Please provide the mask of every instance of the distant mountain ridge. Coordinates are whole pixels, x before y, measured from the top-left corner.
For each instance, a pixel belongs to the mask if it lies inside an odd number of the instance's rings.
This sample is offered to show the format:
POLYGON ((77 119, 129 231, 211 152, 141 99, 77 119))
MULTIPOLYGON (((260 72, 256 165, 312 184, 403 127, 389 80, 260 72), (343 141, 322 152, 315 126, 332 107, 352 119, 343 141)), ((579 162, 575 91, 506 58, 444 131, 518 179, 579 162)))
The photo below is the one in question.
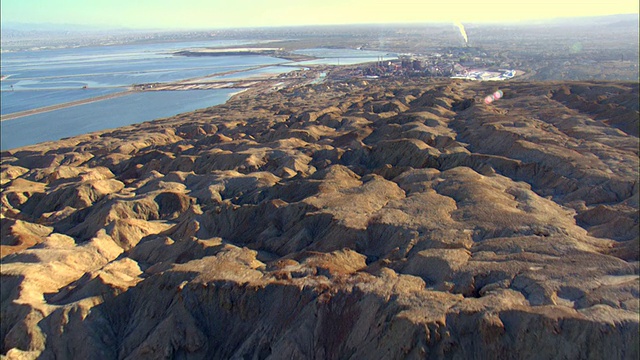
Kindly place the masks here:
MULTIPOLYGON (((1 24, 2 37, 20 36, 24 34, 32 34, 36 32, 61 33, 86 32, 120 31, 125 32, 134 32, 152 30, 159 30, 157 29, 134 29, 118 26, 79 24, 32 23, 12 22, 5 22, 1 24)), ((544 20, 534 20, 521 22, 518 24, 525 25, 561 24, 570 25, 582 25, 587 26, 594 25, 608 25, 619 26, 638 25, 639 18, 639 14, 620 14, 614 15, 568 18, 559 18, 544 20)), ((394 26, 399 24, 370 24, 378 26, 394 26)), ((335 27, 348 26, 354 26, 351 24, 342 24, 335 27)), ((442 21, 437 23, 428 23, 435 25, 443 25, 442 21)), ((358 27, 364 24, 357 24, 358 27)))
POLYGON ((11 22, 3 22, 1 28, 4 36, 4 31, 21 32, 66 32, 89 31, 102 31, 119 29, 117 30, 122 30, 125 28, 119 27, 95 25, 79 24, 66 24, 44 23, 33 23, 11 22))
POLYGON ((613 15, 589 17, 569 18, 560 18, 551 20, 554 23, 560 23, 568 25, 583 25, 587 26, 594 25, 626 26, 638 26, 639 14, 619 14, 617 15, 613 15))

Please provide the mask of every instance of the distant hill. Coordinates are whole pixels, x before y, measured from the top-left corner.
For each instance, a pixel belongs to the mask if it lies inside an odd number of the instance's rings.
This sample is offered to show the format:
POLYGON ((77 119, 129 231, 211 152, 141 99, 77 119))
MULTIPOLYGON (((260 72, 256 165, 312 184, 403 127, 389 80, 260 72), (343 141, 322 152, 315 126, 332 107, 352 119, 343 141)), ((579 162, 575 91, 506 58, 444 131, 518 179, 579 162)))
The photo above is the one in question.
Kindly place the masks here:
POLYGON ((2 32, 8 31, 17 32, 32 32, 36 31, 49 32, 66 32, 89 31, 95 31, 114 30, 114 27, 92 25, 70 24, 39 23, 7 22, 3 22, 1 26, 2 32))
POLYGON ((629 26, 638 27, 639 15, 637 14, 620 14, 616 15, 601 16, 589 17, 565 18, 559 18, 551 20, 550 23, 559 24, 583 26, 603 25, 618 26, 624 27, 629 26))

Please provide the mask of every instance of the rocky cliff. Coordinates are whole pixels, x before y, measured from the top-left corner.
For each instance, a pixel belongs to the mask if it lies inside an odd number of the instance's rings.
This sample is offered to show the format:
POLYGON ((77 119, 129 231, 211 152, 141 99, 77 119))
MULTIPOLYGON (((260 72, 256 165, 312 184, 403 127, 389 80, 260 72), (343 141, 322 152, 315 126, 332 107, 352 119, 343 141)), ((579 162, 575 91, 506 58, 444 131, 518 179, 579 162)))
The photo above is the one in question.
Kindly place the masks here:
POLYGON ((2 153, 1 333, 2 351, 8 358, 241 359, 570 358, 639 358, 638 157, 638 83, 499 83, 505 97, 486 106, 481 99, 498 89, 498 83, 353 80, 259 94, 244 93, 224 105, 174 117, 2 153))

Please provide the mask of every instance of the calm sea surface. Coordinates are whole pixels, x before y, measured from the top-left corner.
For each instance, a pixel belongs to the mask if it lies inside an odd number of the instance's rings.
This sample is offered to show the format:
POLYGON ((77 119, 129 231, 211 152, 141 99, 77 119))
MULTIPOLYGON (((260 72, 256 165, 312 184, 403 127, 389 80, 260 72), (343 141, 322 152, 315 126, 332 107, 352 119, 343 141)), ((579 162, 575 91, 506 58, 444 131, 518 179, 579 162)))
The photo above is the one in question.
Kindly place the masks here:
POLYGON ((1 100, 2 104, 0 114, 7 114, 48 106, 79 100, 120 92, 124 90, 123 88, 100 88, 98 89, 71 89, 63 90, 59 89, 53 90, 13 91, 3 91, 1 94, 1 100))
POLYGON ((132 84, 159 82, 168 82, 223 73, 231 71, 246 70, 259 66, 281 64, 287 60, 263 56, 184 57, 171 54, 180 49, 242 45, 238 42, 218 41, 210 42, 194 42, 94 47, 28 52, 6 53, 2 55, 1 63, 2 75, 9 77, 1 82, 2 97, 1 114, 5 114, 122 91, 132 84))
POLYGON ((137 93, 121 97, 91 103, 1 122, 2 129, 0 136, 2 150, 73 136, 106 129, 114 128, 178 114, 212 106, 226 102, 230 96, 239 90, 232 89, 181 91, 164 91, 137 93))
MULTIPOLYGON (((261 56, 186 57, 172 55, 174 51, 199 48, 236 46, 256 42, 248 41, 202 41, 93 47, 27 52, 4 53, 1 58, 2 75, 8 77, 0 83, 0 114, 4 115, 27 110, 126 91, 133 84, 176 81, 193 78, 201 78, 237 80, 265 74, 279 74, 299 69, 308 64, 352 64, 375 61, 381 56, 392 59, 384 53, 344 49, 308 49, 299 52, 322 58, 314 61, 293 63, 283 59, 261 56)), ((100 130, 107 129, 174 115, 224 103, 237 90, 231 89, 202 90, 134 93, 115 98, 0 122, 1 138, 0 149, 5 150, 100 130)))

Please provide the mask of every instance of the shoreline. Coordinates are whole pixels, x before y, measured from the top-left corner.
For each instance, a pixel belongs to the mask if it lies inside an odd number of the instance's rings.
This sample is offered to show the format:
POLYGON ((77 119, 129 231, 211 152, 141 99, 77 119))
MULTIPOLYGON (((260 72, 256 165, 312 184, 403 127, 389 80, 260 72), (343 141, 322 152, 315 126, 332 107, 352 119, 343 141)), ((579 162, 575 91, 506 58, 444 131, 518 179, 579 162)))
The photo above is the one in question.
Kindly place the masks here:
POLYGON ((177 91, 200 90, 213 90, 229 88, 239 88, 243 90, 234 94, 238 94, 247 90, 250 88, 257 87, 258 83, 274 80, 275 81, 280 74, 266 74, 258 75, 244 79, 234 79, 203 82, 197 81, 218 76, 223 76, 250 71, 272 66, 283 66, 279 64, 276 65, 263 65, 257 66, 247 69, 227 71, 222 73, 209 75, 193 78, 184 79, 173 82, 163 83, 139 84, 132 84, 126 87, 128 90, 114 94, 110 94, 79 100, 52 105, 1 115, 0 116, 0 122, 6 121, 62 109, 129 95, 136 92, 157 91, 177 91))
POLYGON ((314 60, 320 58, 312 56, 292 53, 281 48, 254 48, 247 47, 243 48, 222 48, 210 49, 212 48, 201 49, 183 50, 172 53, 174 56, 195 57, 208 57, 231 56, 265 56, 282 59, 295 62, 314 60))
MULTIPOLYGON (((264 65, 247 70, 226 72, 222 74, 209 75, 202 77, 181 80, 177 82, 145 84, 134 84, 128 87, 128 90, 117 93, 104 95, 90 98, 52 105, 8 114, 0 116, 0 122, 12 120, 24 117, 91 103, 125 96, 139 92, 162 91, 178 91, 211 90, 228 89, 232 88, 239 89, 227 101, 239 95, 248 91, 267 92, 273 89, 283 87, 296 86, 314 79, 314 76, 304 78, 298 77, 280 77, 284 74, 263 74, 243 79, 234 79, 202 82, 198 82, 199 79, 205 79, 215 76, 220 76, 267 67, 273 65, 264 65)), ((316 71, 309 69, 304 71, 314 74, 316 71)))

